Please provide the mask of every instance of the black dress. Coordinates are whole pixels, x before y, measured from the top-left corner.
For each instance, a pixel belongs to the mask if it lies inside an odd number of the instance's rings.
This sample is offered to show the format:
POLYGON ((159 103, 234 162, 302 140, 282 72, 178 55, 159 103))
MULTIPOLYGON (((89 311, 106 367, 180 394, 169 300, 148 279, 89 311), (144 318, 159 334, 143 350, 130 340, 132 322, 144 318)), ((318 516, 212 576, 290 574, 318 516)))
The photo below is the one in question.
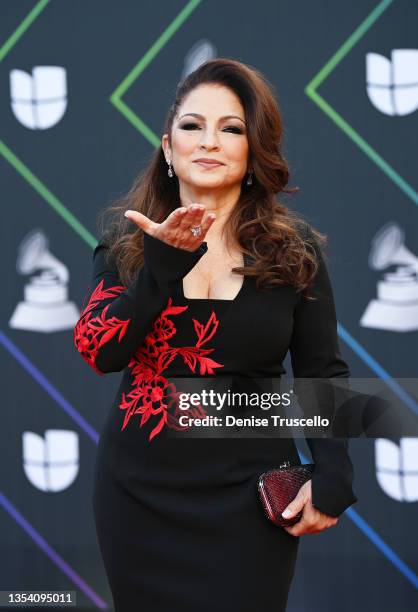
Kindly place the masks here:
MULTIPOLYGON (((321 261, 314 286, 321 298, 315 302, 304 301, 291 285, 256 291, 255 281, 247 276, 235 300, 191 299, 184 297, 182 280, 208 248, 205 241, 194 253, 177 248, 144 233, 144 263, 136 280, 126 288, 121 282, 115 264, 107 260, 108 249, 102 239, 94 250, 94 270, 87 303, 74 330, 75 345, 83 358, 99 375, 124 370, 121 383, 102 430, 97 454, 93 506, 99 543, 117 612, 214 612, 284 611, 295 567, 299 538, 272 524, 264 514, 256 489, 258 474, 287 460, 301 463, 293 439, 192 438, 167 436, 174 419, 165 395, 171 377, 219 377, 236 373, 246 377, 279 377, 285 373, 282 363, 289 348, 294 377, 348 377, 349 370, 339 353, 334 302, 327 270, 309 226, 305 227, 321 261)), ((312 479, 313 504, 322 511, 336 517, 357 500, 352 488, 353 472, 345 441, 311 439, 307 440, 317 467, 312 479)))

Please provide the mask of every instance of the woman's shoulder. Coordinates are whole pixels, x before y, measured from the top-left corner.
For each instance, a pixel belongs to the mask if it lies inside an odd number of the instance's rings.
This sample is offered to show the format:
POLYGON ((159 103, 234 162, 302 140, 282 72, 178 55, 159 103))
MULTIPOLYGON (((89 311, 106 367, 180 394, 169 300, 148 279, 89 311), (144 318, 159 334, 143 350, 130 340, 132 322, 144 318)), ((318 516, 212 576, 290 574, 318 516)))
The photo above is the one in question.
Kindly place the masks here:
POLYGON ((93 261, 97 268, 97 266, 109 269, 116 271, 118 268, 112 248, 114 244, 114 235, 113 237, 110 231, 106 231, 101 234, 95 247, 93 253, 93 261))
POLYGON ((296 228, 300 237, 304 240, 314 240, 315 238, 315 229, 313 225, 308 221, 304 219, 303 219, 298 222, 296 228))
MULTIPOLYGON (((94 250, 94 256, 98 252, 104 256, 108 259, 113 256, 115 246, 123 236, 122 236, 112 228, 109 228, 102 231, 99 237, 98 241, 94 250)), ((125 234, 130 234, 134 232, 129 231, 125 234)))
POLYGON ((300 237, 305 243, 309 245, 313 248, 317 255, 322 253, 323 249, 327 243, 327 235, 323 233, 310 222, 304 219, 298 223, 298 232, 300 237))

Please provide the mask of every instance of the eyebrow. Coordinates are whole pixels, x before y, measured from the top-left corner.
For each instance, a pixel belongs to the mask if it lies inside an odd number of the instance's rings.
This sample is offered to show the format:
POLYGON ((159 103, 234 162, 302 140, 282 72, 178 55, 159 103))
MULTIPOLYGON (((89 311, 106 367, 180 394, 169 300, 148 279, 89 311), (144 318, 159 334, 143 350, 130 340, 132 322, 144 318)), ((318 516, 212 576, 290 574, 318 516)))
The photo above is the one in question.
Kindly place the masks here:
MULTIPOLYGON (((178 118, 180 119, 179 120, 183 117, 188 116, 193 116, 197 118, 204 119, 204 116, 197 113, 187 113, 178 118)), ((245 125, 245 121, 240 117, 235 115, 227 115, 220 118, 221 120, 224 119, 234 118, 238 119, 244 123, 245 125)))

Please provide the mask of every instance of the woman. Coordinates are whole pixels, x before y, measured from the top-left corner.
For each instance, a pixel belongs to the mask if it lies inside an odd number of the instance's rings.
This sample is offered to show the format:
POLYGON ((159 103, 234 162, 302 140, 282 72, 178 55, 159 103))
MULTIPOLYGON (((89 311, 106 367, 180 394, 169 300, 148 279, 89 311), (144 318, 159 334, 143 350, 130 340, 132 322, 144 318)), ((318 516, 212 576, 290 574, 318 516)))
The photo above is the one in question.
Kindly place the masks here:
POLYGON ((305 483, 288 509, 294 514, 303 508, 302 520, 292 527, 278 528, 266 519, 255 488, 259 474, 286 461, 301 463, 293 439, 188 438, 168 435, 179 427, 178 413, 170 402, 171 377, 222 377, 236 373, 245 377, 280 377, 285 371, 281 364, 290 349, 294 377, 348 377, 351 373, 339 353, 333 296, 319 244, 323 236, 274 197, 277 193, 294 191, 287 188, 289 172, 281 150, 282 124, 278 105, 268 81, 256 70, 232 59, 220 58, 202 64, 179 85, 166 121, 162 144, 127 196, 111 211, 114 217, 95 250, 91 293, 75 329, 75 344, 82 357, 99 374, 124 370, 121 384, 101 434, 96 465, 94 508, 98 537, 117 612, 175 612, 285 610, 294 570, 300 535, 319 532, 336 524, 340 514, 357 499, 352 490, 352 466, 344 441, 308 439, 316 466, 312 479, 305 483))

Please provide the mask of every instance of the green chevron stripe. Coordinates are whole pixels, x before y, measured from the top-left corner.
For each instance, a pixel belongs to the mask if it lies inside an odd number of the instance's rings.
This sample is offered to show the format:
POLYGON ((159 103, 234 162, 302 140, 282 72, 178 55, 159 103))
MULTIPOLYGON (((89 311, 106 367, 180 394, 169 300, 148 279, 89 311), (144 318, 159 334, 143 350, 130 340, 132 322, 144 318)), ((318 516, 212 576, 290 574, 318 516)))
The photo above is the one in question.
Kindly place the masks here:
POLYGON ((157 147, 161 144, 160 139, 151 129, 121 98, 128 90, 155 58, 189 17, 201 2, 201 0, 190 0, 144 55, 127 75, 110 96, 110 101, 121 113, 142 135, 152 146, 157 147))
MULTIPOLYGON (((91 248, 95 248, 98 241, 82 224, 39 179, 30 170, 14 153, 5 143, 0 140, 0 153, 3 157, 20 175, 74 230, 91 248)), ((51 0, 40 0, 28 14, 15 31, 6 41, 0 49, 0 62, 2 61, 45 8, 51 0)))
POLYGON ((331 74, 354 47, 365 35, 375 23, 393 2, 395 0, 382 0, 350 36, 311 81, 305 88, 305 92, 310 98, 359 148, 374 163, 416 204, 418 204, 418 193, 354 128, 318 93, 317 89, 331 74))
POLYGON ((50 0, 40 0, 28 14, 15 31, 8 39, 3 45, 0 49, 0 63, 4 58, 11 50, 23 35, 33 22, 40 14, 46 7, 50 0))
POLYGON ((27 182, 74 230, 77 233, 94 249, 98 241, 62 203, 30 170, 22 161, 18 159, 11 149, 8 148, 4 142, 0 140, 0 153, 10 164, 27 182))

